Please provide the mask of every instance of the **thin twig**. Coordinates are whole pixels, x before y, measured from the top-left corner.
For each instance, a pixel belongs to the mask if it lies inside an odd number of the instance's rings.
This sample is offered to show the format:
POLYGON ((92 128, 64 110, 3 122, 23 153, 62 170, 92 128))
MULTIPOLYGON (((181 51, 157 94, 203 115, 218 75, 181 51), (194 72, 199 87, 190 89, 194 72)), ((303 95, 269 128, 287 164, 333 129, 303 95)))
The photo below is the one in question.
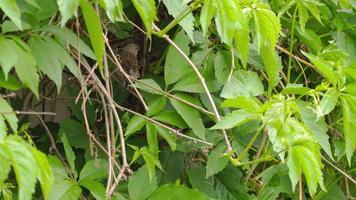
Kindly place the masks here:
POLYGON ((125 107, 123 107, 117 104, 115 104, 116 107, 120 109, 130 113, 141 117, 150 122, 168 130, 178 136, 184 138, 191 140, 195 142, 197 142, 211 146, 213 146, 213 144, 209 142, 192 137, 183 134, 178 130, 174 129, 166 125, 151 118, 136 112, 132 110, 125 107))
POLYGON ((348 179, 355 185, 356 185, 356 180, 354 179, 349 175, 338 167, 331 162, 326 159, 326 158, 321 155, 322 160, 323 160, 328 164, 341 173, 344 177, 348 179))
POLYGON ((55 116, 58 114, 51 112, 43 112, 27 111, 13 111, 11 112, 0 112, 0 114, 9 114, 24 115, 46 115, 55 116))
POLYGON ((142 96, 138 90, 134 85, 130 77, 131 76, 127 74, 123 68, 121 64, 117 58, 109 43, 108 39, 105 35, 105 42, 108 49, 110 53, 114 59, 116 65, 119 69, 120 71, 128 81, 133 88, 134 90, 141 102, 144 107, 144 108, 147 112, 149 108, 148 107, 145 101, 142 96))
MULTIPOLYGON (((164 35, 163 38, 178 51, 181 56, 185 59, 194 71, 196 74, 200 82, 203 87, 206 94, 212 107, 215 114, 216 120, 219 121, 221 120, 221 117, 218 111, 214 101, 210 92, 205 82, 205 80, 198 69, 195 65, 191 60, 175 42, 171 40, 169 36, 168 35, 164 35)), ((227 152, 231 152, 232 151, 232 147, 226 132, 223 128, 222 131, 222 132, 227 148, 227 152)), ((155 25, 153 25, 155 31, 160 31, 160 29, 155 25)))
POLYGON ((198 110, 207 114, 215 116, 215 114, 207 110, 202 107, 201 107, 183 99, 176 96, 160 89, 152 86, 146 83, 145 82, 138 79, 135 79, 135 81, 140 83, 158 92, 159 92, 165 96, 176 100, 181 102, 198 110))
POLYGON ((56 143, 51 132, 48 127, 45 123, 40 115, 36 115, 36 116, 41 123, 44 128, 47 135, 50 141, 51 145, 51 150, 52 148, 57 155, 63 164, 69 175, 73 180, 75 179, 72 173, 72 172, 66 162, 62 155, 60 153, 57 147, 56 148, 56 143))
POLYGON ((276 48, 282 52, 288 55, 289 56, 290 56, 301 63, 302 63, 307 66, 315 70, 317 70, 315 66, 312 64, 293 54, 286 49, 278 45, 276 45, 276 48))
POLYGON ((302 176, 300 176, 299 180, 298 189, 299 187, 298 192, 298 200, 303 200, 303 187, 302 180, 302 176))

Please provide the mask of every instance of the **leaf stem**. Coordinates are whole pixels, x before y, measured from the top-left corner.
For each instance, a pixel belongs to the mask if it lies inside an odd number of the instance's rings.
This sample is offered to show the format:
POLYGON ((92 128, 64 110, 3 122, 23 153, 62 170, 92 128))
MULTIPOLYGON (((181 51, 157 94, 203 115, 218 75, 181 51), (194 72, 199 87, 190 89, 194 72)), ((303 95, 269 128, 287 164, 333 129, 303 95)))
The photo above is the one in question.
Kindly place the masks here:
POLYGON ((264 125, 261 125, 255 133, 253 137, 249 142, 244 149, 239 155, 236 159, 236 160, 240 160, 244 159, 247 154, 249 150, 255 142, 261 132, 262 128, 263 130, 264 125))

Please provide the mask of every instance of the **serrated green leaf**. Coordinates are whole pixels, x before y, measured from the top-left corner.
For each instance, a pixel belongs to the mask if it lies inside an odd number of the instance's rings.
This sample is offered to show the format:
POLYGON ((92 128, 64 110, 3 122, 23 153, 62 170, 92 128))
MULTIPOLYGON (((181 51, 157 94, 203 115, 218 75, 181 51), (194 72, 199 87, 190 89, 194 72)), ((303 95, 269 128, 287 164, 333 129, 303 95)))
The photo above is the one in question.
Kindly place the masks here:
POLYGON ((18 196, 19 200, 28 200, 32 199, 32 195, 35 191, 36 178, 37 174, 37 166, 36 161, 33 155, 31 150, 31 146, 28 144, 18 136, 11 135, 7 137, 4 144, 5 151, 11 161, 12 167, 14 170, 16 177, 17 183, 19 186, 18 196))
POLYGON ((206 0, 202 9, 200 17, 200 24, 201 24, 204 36, 206 36, 208 31, 208 29, 211 23, 211 21, 215 14, 214 0, 206 0))
POLYGON ((106 177, 108 172, 107 171, 107 167, 108 165, 107 160, 99 159, 95 159, 87 162, 86 163, 82 169, 79 176, 79 182, 87 180, 98 180, 102 179, 106 177))
MULTIPOLYGON (((277 42, 279 35, 281 31, 281 27, 279 19, 277 17, 272 11, 265 9, 261 8, 263 9, 258 9, 254 11, 255 28, 257 36, 258 46, 260 50, 264 46, 271 48, 275 48, 274 47, 277 42)), ((272 49, 268 49, 269 51, 272 49)))
POLYGON ((176 135, 175 135, 167 130, 167 129, 160 127, 162 126, 155 125, 158 131, 158 134, 167 142, 170 147, 171 150, 174 151, 176 150, 177 143, 176 142, 177 139, 176 135))
POLYGON ((97 181, 95 181, 90 179, 86 179, 82 181, 79 184, 87 189, 94 198, 98 200, 106 200, 105 188, 103 184, 97 181))
MULTIPOLYGON (((310 144, 313 149, 308 148, 308 146, 304 146, 307 141, 303 141, 304 144, 292 146, 288 152, 288 158, 287 163, 289 170, 289 175, 292 182, 293 191, 302 173, 305 175, 305 176, 309 191, 311 194, 315 194, 318 183, 323 190, 324 188, 321 167, 321 163, 319 155, 315 153, 319 153, 316 144, 310 144)), ((309 143, 313 143, 310 140, 309 143)))
POLYGON ((53 190, 51 191, 50 198, 48 199, 55 200, 61 200, 66 199, 71 200, 75 200, 80 198, 82 191, 81 187, 76 183, 74 181, 70 181, 66 180, 65 181, 58 183, 53 186, 53 190))
POLYGON ((45 154, 41 152, 36 149, 33 149, 32 152, 37 164, 38 178, 39 181, 41 186, 44 197, 44 199, 48 199, 54 183, 54 178, 51 166, 50 165, 45 154))
POLYGON ((136 82, 135 85, 138 88, 146 92, 159 95, 162 95, 162 93, 158 91, 162 91, 161 87, 160 86, 157 82, 152 79, 140 79, 140 82, 136 82))
POLYGON ((262 119, 262 117, 260 114, 252 113, 248 111, 244 110, 236 110, 238 111, 234 111, 228 114, 219 121, 217 122, 218 123, 209 129, 229 129, 239 125, 241 125, 249 121, 254 120, 262 119))
POLYGON ((146 116, 151 116, 156 114, 163 110, 166 105, 167 99, 165 97, 161 96, 156 96, 149 99, 148 98, 147 102, 149 109, 146 113, 146 116))
POLYGON ((148 200, 158 200, 177 199, 185 199, 204 200, 209 200, 208 195, 207 197, 204 193, 198 192, 200 191, 190 189, 182 185, 165 184, 167 185, 160 186, 153 194, 148 200))
POLYGON ((355 122, 356 118, 356 98, 353 96, 349 95, 345 95, 341 97, 342 106, 343 120, 344 137, 345 143, 345 148, 347 159, 350 167, 351 165, 351 160, 354 152, 356 148, 356 135, 353 130, 356 130, 356 126, 355 122))
POLYGON ((128 137, 134 133, 142 129, 144 126, 146 122, 145 119, 137 115, 136 115, 132 117, 128 124, 125 132, 125 136, 128 137))
POLYGON ((170 110, 163 110, 163 111, 153 116, 153 118, 159 121, 175 126, 181 128, 188 128, 188 126, 186 123, 178 113, 174 111, 170 110))
POLYGON ((7 16, 21 29, 22 29, 21 13, 16 2, 16 0, 3 0, 1 1, 0 2, 0 7, 7 16))
POLYGON ((132 200, 144 200, 146 199, 156 190, 157 186, 157 181, 155 177, 153 180, 150 180, 149 176, 147 172, 146 166, 144 165, 138 171, 137 170, 133 176, 130 176, 128 183, 128 191, 129 195, 132 200))
POLYGON ((75 161, 76 157, 73 150, 70 145, 66 136, 66 134, 62 134, 61 140, 63 143, 63 145, 66 157, 68 163, 72 173, 76 175, 75 161))
MULTIPOLYGON (((185 4, 189 1, 183 0, 163 0, 163 2, 167 9, 169 13, 170 14, 175 18, 177 18, 184 10, 188 8, 189 7, 185 4)), ((192 13, 188 13, 183 19, 179 21, 179 25, 182 27, 185 32, 189 37, 191 41, 194 41, 193 33, 194 31, 194 17, 192 13)))
POLYGON ((224 152, 226 148, 225 146, 220 144, 216 148, 212 150, 208 156, 208 158, 206 168, 206 178, 207 178, 223 170, 227 165, 229 161, 227 157, 223 155, 223 151, 224 152))
POLYGON ((324 77, 330 81, 333 85, 337 85, 338 81, 338 79, 336 73, 333 69, 333 67, 330 63, 326 61, 321 58, 311 54, 303 52, 304 55, 308 57, 315 66, 321 73, 324 77))
POLYGON ((61 26, 64 27, 67 21, 75 15, 76 17, 77 15, 77 9, 79 5, 79 0, 57 0, 57 2, 58 8, 60 12, 62 17, 61 22, 61 26))
POLYGON ((145 162, 148 173, 148 175, 151 182, 155 177, 156 173, 155 169, 156 165, 159 169, 163 170, 162 169, 160 162, 157 157, 157 156, 152 153, 152 152, 147 149, 147 147, 142 147, 140 150, 142 156, 145 162))
POLYGON ((132 0, 132 1, 142 20, 146 28, 146 31, 149 37, 151 37, 152 30, 152 26, 156 17, 156 10, 155 1, 153 0, 132 0))
POLYGON ((241 96, 257 96, 263 94, 264 90, 263 84, 262 83, 255 72, 242 70, 238 70, 233 73, 233 74, 230 79, 225 84, 220 95, 221 97, 226 98, 235 98, 241 96))
POLYGON ((239 13, 241 13, 241 9, 239 5, 233 0, 221 0, 219 1, 215 1, 216 4, 217 14, 215 21, 217 28, 218 33, 222 41, 223 42, 229 46, 232 46, 232 44, 234 37, 236 28, 239 21, 238 14, 239 13))
POLYGON ((158 156, 159 149, 158 144, 157 133, 158 131, 154 125, 153 123, 147 122, 146 127, 146 135, 148 146, 149 151, 153 153, 154 155, 158 156))
POLYGON ((29 41, 29 45, 35 58, 36 58, 38 69, 48 76, 51 80, 55 82, 55 83, 59 92, 62 84, 62 73, 63 67, 57 58, 57 52, 52 48, 50 48, 47 41, 39 37, 32 37, 29 41))
POLYGON ((80 0, 80 4, 82 11, 87 30, 89 34, 89 36, 95 55, 98 63, 99 69, 102 73, 103 67, 103 58, 105 50, 105 45, 103 31, 100 19, 94 9, 87 0, 80 0))
POLYGON ((339 93, 337 90, 333 89, 327 91, 320 102, 320 103, 317 108, 318 114, 320 116, 324 116, 328 114, 332 111, 333 111, 338 101, 339 97, 339 93))
POLYGON ((18 121, 17 117, 12 108, 7 102, 6 100, 1 97, 0 98, 0 111, 4 113, 2 115, 7 122, 10 126, 13 132, 17 132, 18 126, 18 121))
MULTIPOLYGON (((193 131, 193 133, 197 136, 202 139, 205 139, 205 128, 202 120, 199 113, 191 107, 181 102, 174 99, 170 99, 170 103, 171 102, 173 106, 184 120, 193 131)), ((192 101, 190 96, 181 94, 175 94, 179 97, 183 99, 188 101, 192 101)))
POLYGON ((123 21, 125 21, 123 15, 123 6, 121 0, 104 0, 105 4, 105 8, 107 15, 112 22, 123 21))
MULTIPOLYGON (((10 160, 5 151, 5 149, 3 145, 0 145, 0 168, 3 170, 0 170, 0 185, 2 185, 6 179, 7 179, 9 174, 11 170, 10 160)), ((2 139, 1 137, 0 139, 2 139)))
MULTIPOLYGON (((191 72, 190 66, 187 62, 173 46, 170 46, 167 53, 164 69, 164 76, 166 85, 169 85, 176 82, 191 72)), ((174 39, 174 41, 181 49, 186 55, 189 55, 189 41, 186 35, 183 31, 179 31, 176 35, 174 39)))
POLYGON ((248 111, 253 112, 255 112, 259 110, 262 105, 261 102, 259 102, 257 98, 253 97, 239 96, 239 97, 232 99, 228 99, 222 102, 221 106, 224 108, 228 107, 233 108, 241 108, 248 111))

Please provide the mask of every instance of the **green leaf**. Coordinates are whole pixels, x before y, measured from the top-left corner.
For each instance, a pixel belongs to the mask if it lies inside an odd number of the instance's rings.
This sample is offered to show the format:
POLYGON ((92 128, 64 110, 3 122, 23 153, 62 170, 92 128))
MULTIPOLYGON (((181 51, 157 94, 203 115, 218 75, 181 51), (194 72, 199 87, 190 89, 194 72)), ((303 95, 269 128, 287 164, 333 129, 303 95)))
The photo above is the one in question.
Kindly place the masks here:
POLYGON ((86 162, 80 173, 79 178, 79 182, 87 180, 98 180, 102 179, 106 177, 108 172, 107 171, 108 168, 107 167, 108 165, 107 160, 99 159, 96 159, 86 162))
POLYGON ((317 112, 319 116, 324 116, 328 114, 332 111, 333 111, 338 101, 339 97, 339 93, 338 91, 334 89, 331 89, 327 91, 320 102, 320 103, 317 108, 317 112))
MULTIPOLYGON (((53 50, 55 49, 50 48, 47 41, 39 37, 32 37, 29 41, 29 45, 37 62, 38 69, 48 76, 51 80, 55 82, 58 91, 60 91, 62 83, 62 73, 63 67, 57 58, 57 52, 53 50)), ((52 39, 48 38, 46 38, 50 40, 52 39)))
POLYGON ((275 51, 273 50, 276 44, 280 34, 281 30, 281 26, 279 20, 273 12, 264 8, 255 10, 254 15, 255 29, 257 37, 258 46, 259 52, 262 58, 267 74, 269 78, 269 91, 279 82, 278 78, 280 67, 279 63, 277 61, 277 57, 275 51))
POLYGON ((305 30, 305 25, 309 18, 309 16, 307 8, 300 3, 298 3, 296 4, 298 11, 299 17, 299 21, 301 29, 301 30, 304 34, 305 30))
POLYGON ((280 22, 277 16, 271 11, 267 9, 260 8, 255 10, 254 14, 255 26, 255 30, 257 35, 258 47, 261 50, 262 47, 265 46, 269 48, 268 50, 271 51, 271 50, 276 44, 279 37, 279 35, 281 31, 281 27, 280 22))
POLYGON ((135 85, 138 88, 146 92, 159 95, 162 95, 162 93, 158 91, 162 91, 161 87, 160 86, 157 82, 152 79, 140 79, 140 82, 136 82, 135 85))
POLYGON ((189 183, 191 184, 193 188, 198 190, 206 194, 211 198, 213 199, 217 199, 217 197, 214 186, 214 181, 213 177, 206 179, 206 172, 205 168, 198 166, 191 166, 193 167, 189 167, 186 171, 189 179, 189 183))
POLYGON ((11 170, 11 167, 9 157, 6 153, 5 151, 5 147, 2 145, 0 145, 0 168, 3 170, 0 170, 0 185, 2 185, 6 179, 7 179, 9 174, 11 170))
POLYGON ((95 59, 95 56, 93 52, 90 48, 82 39, 78 38, 76 34, 71 30, 64 27, 62 28, 56 26, 49 25, 42 27, 42 29, 40 30, 47 31, 54 34, 60 41, 63 47, 69 45, 75 49, 82 54, 92 59, 95 59))
POLYGON ((293 192, 302 172, 305 176, 309 191, 312 195, 316 193, 318 183, 324 191, 325 189, 323 184, 323 180, 321 168, 321 163, 319 155, 320 153, 317 144, 310 140, 306 140, 302 138, 300 144, 294 145, 289 149, 288 154, 287 164, 289 169, 289 175, 292 182, 293 192))
MULTIPOLYGON (((189 1, 183 0, 163 0, 163 2, 167 9, 170 15, 171 15, 175 18, 177 18, 182 12, 188 8, 189 7, 185 4, 189 1)), ((189 37, 191 41, 193 41, 194 23, 194 17, 192 13, 190 12, 181 20, 180 20, 179 24, 183 29, 189 37)))
POLYGON ((137 115, 136 115, 132 117, 128 124, 125 132, 125 136, 128 137, 134 133, 141 130, 145 125, 146 123, 145 119, 137 115))
POLYGON ((315 66, 320 73, 334 85, 336 86, 338 82, 338 78, 336 73, 333 68, 332 64, 322 59, 321 57, 310 54, 303 52, 302 52, 304 55, 308 57, 315 66))
POLYGON ((80 198, 82 191, 81 187, 76 183, 73 181, 65 180, 65 181, 58 183, 54 185, 50 195, 50 200, 61 200, 66 199, 71 200, 75 200, 80 198))
POLYGON ((236 27, 238 26, 239 18, 238 14, 242 13, 240 6, 233 0, 222 0, 218 1, 215 1, 216 5, 217 13, 218 13, 215 19, 215 22, 217 26, 217 30, 220 37, 223 42, 229 46, 232 46, 232 42, 234 38, 236 27))
POLYGON ((31 146, 28 144, 18 136, 11 135, 7 137, 4 144, 5 151, 7 155, 11 161, 16 177, 17 183, 19 187, 18 196, 18 200, 27 200, 32 199, 32 195, 35 191, 36 178, 37 174, 37 166, 36 161, 33 155, 31 150, 31 146))
POLYGON ((100 200, 106 200, 105 188, 102 183, 89 179, 85 179, 85 180, 80 182, 79 184, 89 190, 90 193, 95 199, 100 200))
POLYGON ((45 154, 33 148, 32 152, 37 164, 38 178, 39 181, 41 186, 44 197, 44 199, 49 199, 49 196, 54 183, 54 178, 51 166, 50 165, 45 154))
POLYGON ((142 156, 145 162, 148 173, 148 174, 150 181, 154 181, 152 180, 154 179, 156 174, 155 167, 156 166, 160 169, 162 170, 161 164, 160 163, 157 157, 157 156, 147 149, 147 147, 142 147, 140 150, 142 156))
POLYGON ((166 105, 167 101, 168 100, 164 97, 160 96, 156 96, 149 99, 148 98, 147 102, 149 109, 146 113, 146 116, 151 116, 156 114, 163 110, 166 105))
POLYGON ((216 148, 212 150, 208 156, 208 158, 206 168, 206 178, 207 178, 223 170, 227 165, 229 161, 227 157, 223 155, 223 151, 224 152, 226 148, 225 146, 220 144, 216 148))
POLYGON ((8 74, 12 67, 16 64, 19 57, 16 52, 16 51, 18 47, 16 43, 12 40, 2 37, 0 37, 0 65, 1 63, 3 74, 4 72, 5 80, 6 80, 8 76, 8 74))
POLYGON ((103 58, 105 50, 105 45, 102 26, 101 27, 101 22, 99 17, 92 6, 90 4, 87 0, 80 0, 80 4, 82 11, 87 30, 88 31, 90 40, 99 66, 99 69, 102 74, 103 66, 103 58))
POLYGON ((234 200, 245 199, 247 200, 252 199, 256 199, 251 197, 248 192, 248 188, 246 187, 245 182, 243 179, 243 175, 239 169, 230 165, 228 165, 223 171, 216 175, 215 176, 215 192, 217 195, 217 199, 229 199, 234 200))
POLYGON ((158 134, 167 142, 173 152, 174 150, 175 152, 177 144, 176 142, 177 138, 176 135, 175 135, 166 129, 161 127, 162 126, 155 125, 158 131, 158 134))
POLYGON ((156 17, 156 10, 155 1, 153 0, 132 0, 132 1, 142 20, 145 26, 148 37, 151 37, 152 30, 152 26, 156 17))
POLYGON ((73 150, 72 149, 70 145, 66 136, 66 134, 62 134, 61 140, 63 143, 63 145, 67 161, 72 172, 72 173, 76 175, 75 162, 76 157, 73 150))
POLYGON ((67 21, 75 15, 76 17, 77 15, 77 9, 79 5, 79 0, 57 0, 57 2, 58 8, 60 12, 62 17, 61 22, 61 26, 64 27, 67 21))
POLYGON ((304 86, 301 84, 289 84, 282 90, 282 94, 305 94, 310 91, 310 89, 306 87, 302 87, 304 86))
POLYGON ((130 176, 128 183, 128 191, 129 195, 132 200, 144 200, 146 199, 156 190, 157 186, 157 182, 156 178, 150 181, 150 179, 145 165, 144 164, 139 170, 134 173, 134 175, 130 176))
POLYGON ((356 118, 356 97, 349 95, 343 95, 341 98, 342 105, 343 121, 344 136, 345 144, 345 149, 347 158, 349 165, 350 167, 353 154, 356 148, 356 135, 353 130, 356 130, 356 126, 355 122, 356 118))
POLYGON ((248 111, 253 112, 255 112, 259 110, 262 105, 257 98, 253 97, 249 97, 242 96, 232 99, 228 99, 222 102, 221 107, 226 108, 241 108, 248 111))
POLYGON ((231 69, 231 54, 229 51, 223 50, 222 51, 218 51, 215 57, 214 58, 214 66, 216 79, 222 84, 224 84, 226 81, 230 73, 231 69))
POLYGON ((178 113, 174 111, 170 110, 163 110, 163 111, 153 116, 153 118, 159 121, 175 126, 181 128, 188 128, 188 126, 186 123, 178 113))
POLYGON ((269 90, 272 90, 278 83, 280 79, 279 74, 279 73, 282 67, 281 68, 280 60, 278 56, 274 50, 273 51, 269 48, 271 47, 262 46, 260 50, 260 54, 262 58, 269 80, 269 90))
POLYGON ((16 72, 19 78, 24 84, 26 87, 30 88, 33 93, 34 93, 37 98, 38 96, 39 75, 37 73, 36 62, 30 51, 30 48, 20 39, 16 37, 12 37, 12 39, 8 39, 6 38, 0 37, 0 63, 6 79, 7 79, 7 75, 11 68, 15 66, 16 72))
POLYGON ((264 90, 263 84, 255 72, 242 70, 236 70, 231 77, 231 79, 226 82, 224 86, 220 95, 221 97, 226 98, 235 98, 241 96, 257 96, 263 94, 264 90))
POLYGON ((87 137, 88 137, 85 129, 80 122, 70 118, 63 120, 60 124, 60 128, 58 132, 59 132, 60 136, 64 134, 65 134, 67 138, 69 143, 72 147, 85 149, 89 147, 89 141, 87 137))
POLYGON ((105 8, 107 15, 109 18, 111 22, 124 21, 123 11, 123 7, 122 2, 121 0, 104 0, 105 4, 105 8))
MULTIPOLYGON (((202 120, 198 111, 195 110, 191 107, 181 102, 174 99, 170 99, 170 101, 173 106, 188 125, 193 131, 193 133, 197 136, 202 139, 205 139, 205 128, 202 120)), ((192 102, 192 97, 185 95, 181 94, 177 94, 175 95, 185 100, 192 102)))
POLYGON ((0 69, 0 87, 10 90, 15 91, 19 90, 23 88, 24 88, 23 84, 19 82, 17 78, 16 78, 12 75, 7 75, 7 81, 5 78, 4 74, 0 69))
POLYGON ((238 26, 235 32, 234 37, 234 46, 237 50, 242 64, 244 68, 246 68, 249 57, 250 37, 249 27, 248 23, 243 14, 239 15, 239 17, 241 22, 240 25, 241 27, 238 26))
MULTIPOLYGON (((176 82, 191 72, 191 68, 187 62, 173 46, 170 46, 167 53, 164 69, 164 76, 166 85, 169 85, 176 82)), ((174 39, 174 41, 182 50, 186 55, 189 55, 189 41, 186 35, 183 31, 179 31, 176 35, 174 39)))
POLYGON ((252 113, 248 111, 244 110, 236 110, 238 111, 234 111, 228 114, 221 120, 217 122, 218 123, 209 129, 229 129, 245 123, 249 121, 254 120, 262 119, 262 117, 260 114, 252 113))
POLYGON ((3 11, 16 25, 17 26, 21 29, 22 29, 21 14, 21 13, 16 2, 16 0, 4 0, 0 1, 0 7, 3 11))
POLYGON ((18 128, 18 121, 17 117, 12 108, 7 102, 6 100, 1 97, 0 98, 0 111, 4 113, 2 115, 6 120, 8 124, 9 124, 12 130, 12 131, 16 133, 18 128))
POLYGON ((148 200, 158 200, 177 199, 185 199, 204 200, 209 200, 208 195, 207 197, 204 193, 198 192, 200 191, 190 189, 182 185, 165 184, 167 185, 160 186, 153 194, 148 200))
POLYGON ((171 151, 167 148, 163 148, 159 155, 162 166, 164 171, 158 171, 160 172, 157 176, 158 181, 159 185, 176 182, 178 180, 184 175, 184 172, 186 160, 186 156, 184 153, 177 151, 173 152, 171 151))
POLYGON ((200 24, 201 24, 204 36, 206 36, 208 31, 208 29, 211 23, 211 21, 214 16, 216 11, 214 5, 214 0, 205 0, 204 5, 201 12, 200 19, 200 24))
POLYGON ((154 125, 153 123, 147 122, 146 129, 146 135, 148 146, 149 151, 153 153, 154 155, 158 156, 159 149, 158 144, 157 133, 158 131, 154 125))
POLYGON ((313 111, 310 105, 304 102, 300 101, 297 102, 297 103, 299 111, 300 114, 302 119, 306 126, 308 126, 315 137, 318 141, 322 148, 332 160, 334 160, 329 141, 329 137, 327 133, 328 129, 324 117, 317 118, 317 116, 313 111))

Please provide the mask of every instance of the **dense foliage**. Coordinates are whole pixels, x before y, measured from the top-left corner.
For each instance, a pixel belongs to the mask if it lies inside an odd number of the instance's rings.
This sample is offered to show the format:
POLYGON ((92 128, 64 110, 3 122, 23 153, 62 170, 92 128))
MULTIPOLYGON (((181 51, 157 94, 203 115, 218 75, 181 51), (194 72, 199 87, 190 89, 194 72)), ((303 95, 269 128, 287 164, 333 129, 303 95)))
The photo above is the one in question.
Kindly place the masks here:
POLYGON ((0 40, 0 199, 51 199, 126 199, 139 200, 192 199, 196 200, 215 199, 223 200, 254 199, 356 199, 356 163, 353 154, 356 148, 356 3, 352 0, 0 0, 1 29, 0 40))

